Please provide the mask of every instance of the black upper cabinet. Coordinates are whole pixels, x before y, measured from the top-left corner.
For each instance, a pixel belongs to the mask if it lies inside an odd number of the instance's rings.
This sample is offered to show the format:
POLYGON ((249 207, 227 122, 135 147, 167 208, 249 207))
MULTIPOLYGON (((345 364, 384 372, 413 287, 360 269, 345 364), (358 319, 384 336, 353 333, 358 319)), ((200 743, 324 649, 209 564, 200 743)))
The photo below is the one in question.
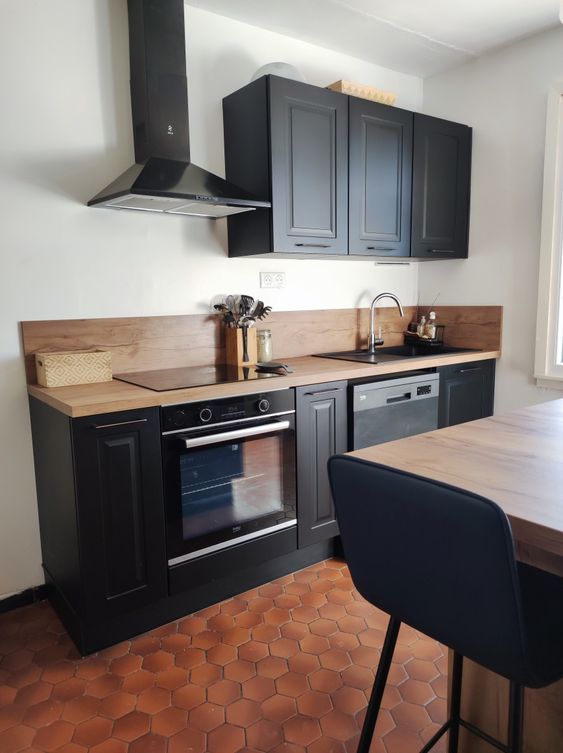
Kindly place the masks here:
POLYGON ((410 256, 411 197, 413 117, 411 112, 350 96, 349 103, 349 253, 376 256, 410 256))
POLYGON ((276 76, 264 76, 223 99, 226 177, 261 199, 271 200, 272 207, 228 217, 229 256, 265 255, 274 252, 329 255, 355 255, 436 259, 467 258, 471 160, 471 128, 463 125, 353 97, 276 76))
POLYGON ((338 535, 338 525, 328 477, 327 463, 332 454, 347 452, 347 419, 346 382, 335 382, 296 389, 297 492, 298 516, 298 546, 302 548, 338 535))
POLYGON ((486 360, 443 367, 439 369, 440 378, 439 399, 439 428, 451 426, 493 415, 495 370, 496 360, 486 360))
POLYGON ((272 209, 261 209, 229 217, 229 253, 232 257, 273 252, 296 253, 346 254, 348 244, 348 98, 344 95, 284 78, 265 76, 225 98, 223 102, 226 170, 227 179, 256 195, 272 201, 272 209))
POLYGON ((145 410, 117 413, 77 419, 72 422, 78 526, 80 534, 80 553, 84 598, 82 615, 96 622, 147 605, 167 595, 167 569, 165 543, 159 420, 158 408, 145 410))
POLYGON ((432 259, 466 258, 468 254, 468 241, 470 186, 472 130, 467 126, 420 114, 414 114, 414 125, 411 256, 432 259))

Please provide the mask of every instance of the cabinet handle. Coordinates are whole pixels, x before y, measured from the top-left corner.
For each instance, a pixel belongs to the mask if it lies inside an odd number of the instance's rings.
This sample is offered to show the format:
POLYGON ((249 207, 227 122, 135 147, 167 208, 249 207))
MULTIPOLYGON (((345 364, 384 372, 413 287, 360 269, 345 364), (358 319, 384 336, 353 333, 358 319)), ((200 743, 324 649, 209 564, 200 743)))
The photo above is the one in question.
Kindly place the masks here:
POLYGON ((284 431, 290 428, 290 422, 287 420, 283 421, 279 421, 252 427, 247 427, 237 430, 212 435, 200 436, 191 438, 179 437, 187 449, 203 446, 207 446, 224 442, 233 442, 239 439, 250 438, 263 434, 284 431))
POLYGON ((143 418, 144 419, 139 419, 112 423, 99 425, 94 423, 91 428, 98 429, 104 429, 122 426, 137 424, 142 423, 146 423, 149 419, 143 418))
POLYGON ((367 245, 366 250, 373 250, 385 252, 391 252, 395 250, 394 248, 388 247, 382 247, 368 246, 367 245))
POLYGON ((453 249, 428 249, 428 253, 435 254, 454 254, 457 252, 453 249))
POLYGON ((342 388, 333 388, 333 389, 317 391, 318 392, 308 392, 304 393, 304 396, 316 396, 334 393, 339 391, 342 388))
POLYGON ((467 368, 461 369, 457 372, 461 374, 472 372, 479 371, 480 371, 482 367, 469 367, 471 368, 467 368))
POLYGON ((412 396, 412 392, 408 392, 400 395, 390 396, 386 399, 386 404, 391 404, 405 401, 410 400, 412 396))
POLYGON ((331 244, 309 243, 295 243, 294 245, 297 247, 302 247, 321 248, 330 248, 331 244))

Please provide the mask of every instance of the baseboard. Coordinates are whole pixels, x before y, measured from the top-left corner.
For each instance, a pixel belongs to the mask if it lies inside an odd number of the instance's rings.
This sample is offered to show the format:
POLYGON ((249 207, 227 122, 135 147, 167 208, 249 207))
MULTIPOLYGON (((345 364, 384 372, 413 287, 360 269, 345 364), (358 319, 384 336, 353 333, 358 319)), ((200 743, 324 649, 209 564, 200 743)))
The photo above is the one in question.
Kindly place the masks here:
POLYGON ((6 613, 15 609, 41 601, 47 598, 46 585, 44 584, 39 586, 30 588, 1 600, 0 601, 0 614, 6 613))

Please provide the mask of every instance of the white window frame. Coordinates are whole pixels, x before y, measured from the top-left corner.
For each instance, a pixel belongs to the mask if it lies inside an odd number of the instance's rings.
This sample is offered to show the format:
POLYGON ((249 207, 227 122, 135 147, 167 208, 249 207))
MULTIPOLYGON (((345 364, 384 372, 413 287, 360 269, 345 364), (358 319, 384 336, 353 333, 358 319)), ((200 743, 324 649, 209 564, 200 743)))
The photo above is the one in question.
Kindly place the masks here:
POLYGON ((545 151, 539 274, 536 334, 535 369, 534 374, 538 385, 563 389, 563 358, 559 360, 563 335, 563 170, 563 83, 551 88, 548 98, 545 151))

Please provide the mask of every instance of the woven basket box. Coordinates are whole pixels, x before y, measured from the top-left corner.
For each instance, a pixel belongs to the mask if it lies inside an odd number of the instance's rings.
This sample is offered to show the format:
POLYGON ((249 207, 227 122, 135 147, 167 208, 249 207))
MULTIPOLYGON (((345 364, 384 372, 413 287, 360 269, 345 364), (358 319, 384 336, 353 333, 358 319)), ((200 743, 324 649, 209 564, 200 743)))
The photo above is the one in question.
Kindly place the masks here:
POLYGON ((365 85, 357 84, 353 82, 345 80, 338 80, 325 88, 338 92, 380 103, 388 105, 393 105, 396 99, 396 94, 390 91, 386 91, 373 87, 365 85))
POLYGON ((37 381, 39 385, 46 387, 53 387, 112 381, 111 352, 100 350, 94 351, 77 351, 47 352, 35 354, 37 381))

